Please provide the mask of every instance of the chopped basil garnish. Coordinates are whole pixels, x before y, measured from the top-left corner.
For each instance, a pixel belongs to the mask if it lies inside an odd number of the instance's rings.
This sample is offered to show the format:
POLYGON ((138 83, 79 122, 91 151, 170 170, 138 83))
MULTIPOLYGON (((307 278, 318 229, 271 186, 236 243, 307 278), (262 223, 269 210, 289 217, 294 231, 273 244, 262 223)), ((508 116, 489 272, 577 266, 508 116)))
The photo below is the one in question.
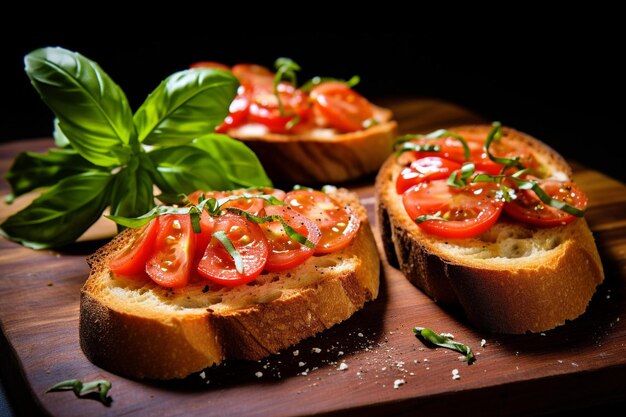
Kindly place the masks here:
POLYGON ((312 249, 316 249, 316 245, 301 234, 288 225, 282 217, 278 215, 258 216, 251 214, 241 209, 235 208, 226 208, 227 211, 241 216, 254 223, 260 224, 275 221, 280 222, 285 232, 289 238, 312 249))
POLYGON ((322 77, 316 76, 304 83, 299 89, 305 92, 308 92, 318 85, 327 82, 335 82, 342 83, 351 88, 357 85, 360 81, 360 77, 356 75, 347 80, 343 80, 330 77, 322 77))
POLYGON ((427 221, 448 221, 450 220, 444 218, 437 215, 422 215, 417 217, 414 221, 418 224, 427 221))
POLYGON ((428 346, 432 346, 432 345, 449 349, 456 351, 464 355, 469 366, 475 361, 475 357, 470 347, 462 343, 454 341, 450 338, 437 333, 430 329, 421 327, 414 327, 413 331, 417 338, 419 339, 428 346))
POLYGON ((224 247, 232 258, 233 258, 237 272, 241 274, 243 273, 243 260, 240 254, 234 246, 232 242, 224 231, 217 231, 211 235, 216 238, 224 247))
POLYGON ((58 383, 49 388, 46 392, 73 390, 76 396, 80 398, 87 398, 84 396, 90 392, 97 392, 99 400, 105 405, 109 406, 112 400, 108 395, 108 393, 112 385, 110 381, 106 380, 97 380, 83 383, 83 382, 77 379, 70 379, 58 383))
POLYGON ((466 186, 468 183, 466 180, 470 178, 474 174, 475 170, 475 164, 471 162, 465 162, 460 170, 456 170, 451 173, 448 179, 447 184, 452 187, 457 187, 457 188, 466 186))

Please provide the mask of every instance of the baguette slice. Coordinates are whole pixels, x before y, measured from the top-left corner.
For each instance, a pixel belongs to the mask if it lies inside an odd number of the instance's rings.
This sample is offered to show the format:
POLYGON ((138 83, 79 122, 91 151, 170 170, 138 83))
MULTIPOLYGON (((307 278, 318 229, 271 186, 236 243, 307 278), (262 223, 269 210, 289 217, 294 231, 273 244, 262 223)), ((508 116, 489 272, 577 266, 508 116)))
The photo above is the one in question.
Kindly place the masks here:
POLYGON ((231 358, 258 360, 316 334, 348 318, 368 301, 377 298, 379 283, 379 257, 365 211, 353 194, 341 188, 333 196, 340 202, 355 208, 361 220, 361 226, 352 242, 345 249, 323 256, 314 256, 298 267, 281 273, 264 273, 250 284, 228 289, 210 290, 206 285, 209 281, 192 284, 182 289, 171 290, 159 286, 150 281, 141 281, 113 276, 108 267, 109 259, 132 240, 133 230, 127 230, 90 257, 91 273, 82 290, 80 308, 80 343, 85 354, 93 363, 115 373, 136 378, 166 379, 181 378, 231 358))
POLYGON ((261 125, 249 125, 229 130, 228 135, 244 142, 255 152, 271 179, 278 183, 324 184, 329 183, 339 183, 358 178, 376 172, 389 154, 391 153, 393 141, 397 135, 397 123, 392 120, 392 111, 375 106, 375 116, 381 123, 365 130, 347 133, 339 133, 333 129, 314 129, 308 132, 299 134, 284 134, 270 133, 261 125))
MULTIPOLYGON (((384 247, 389 262, 399 268, 411 282, 436 301, 445 304, 460 304, 470 321, 480 327, 494 332, 507 333, 541 332, 558 326, 581 315, 585 310, 597 287, 604 279, 603 268, 592 236, 584 217, 564 226, 543 229, 506 220, 504 216, 488 231, 477 238, 465 239, 443 239, 427 234, 406 214, 401 197, 395 191, 396 179, 402 168, 393 155, 383 165, 376 179, 377 214, 384 247)), ((504 128, 505 140, 518 141, 528 146, 548 171, 548 176, 562 180, 571 179, 571 169, 562 157, 546 145, 527 135, 509 128, 504 128)), ((462 126, 450 130, 461 135, 487 135, 492 126, 462 126)))

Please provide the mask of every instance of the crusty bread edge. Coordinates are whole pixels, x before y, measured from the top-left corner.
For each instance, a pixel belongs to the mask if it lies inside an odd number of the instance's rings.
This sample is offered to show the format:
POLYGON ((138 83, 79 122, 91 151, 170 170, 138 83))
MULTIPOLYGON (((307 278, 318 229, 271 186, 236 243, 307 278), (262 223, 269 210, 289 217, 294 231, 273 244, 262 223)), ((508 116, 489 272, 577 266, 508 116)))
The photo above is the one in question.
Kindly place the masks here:
POLYGON ((354 195, 340 188, 337 195, 341 201, 356 208, 362 224, 353 241, 335 256, 358 257, 359 261, 354 271, 322 280, 291 297, 253 306, 224 315, 208 311, 198 314, 174 314, 165 317, 155 314, 134 313, 132 306, 122 305, 103 300, 98 294, 95 280, 102 279, 112 255, 130 239, 132 230, 127 230, 101 249, 90 259, 92 272, 81 292, 79 330, 81 347, 86 356, 94 363, 112 372, 136 378, 165 379, 182 378, 230 358, 247 359, 259 359, 316 334, 348 318, 368 301, 378 296, 380 262, 374 238, 364 209, 359 205, 354 195))
MULTIPOLYGON (((470 321, 482 328, 499 333, 510 333, 539 332, 553 328, 579 316, 584 312, 597 286, 603 281, 604 275, 601 262, 591 233, 584 219, 579 219, 565 226, 569 235, 576 236, 558 247, 549 260, 543 264, 512 271, 498 267, 490 267, 483 262, 472 262, 459 257, 452 257, 431 243, 436 238, 425 234, 407 215, 395 190, 395 179, 400 169, 393 155, 383 165, 376 179, 376 210, 385 253, 390 264, 399 268, 411 282, 435 300, 443 304, 460 304, 470 321)), ((513 138, 526 144, 545 157, 552 167, 571 178, 571 168, 559 154, 538 140, 513 129, 505 128, 505 132, 513 138)), ((461 132, 473 131, 487 134, 491 126, 461 126, 450 130, 461 132)))

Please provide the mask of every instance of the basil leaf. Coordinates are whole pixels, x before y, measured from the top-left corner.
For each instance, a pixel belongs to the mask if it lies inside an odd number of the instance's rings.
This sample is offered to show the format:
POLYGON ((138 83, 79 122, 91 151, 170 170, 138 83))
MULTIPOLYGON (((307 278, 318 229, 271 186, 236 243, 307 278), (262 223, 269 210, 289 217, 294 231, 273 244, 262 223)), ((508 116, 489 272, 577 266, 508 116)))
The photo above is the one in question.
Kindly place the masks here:
POLYGON ((236 96, 238 81, 230 72, 212 69, 195 69, 178 72, 172 75, 162 82, 148 97, 134 115, 134 123, 137 129, 139 140, 145 144, 159 146, 167 146, 188 144, 195 138, 214 131, 215 127, 222 123, 228 114, 230 104, 236 96))
POLYGON ((448 337, 439 334, 430 329, 419 327, 414 327, 413 331, 417 338, 427 345, 432 345, 454 350, 464 355, 469 366, 475 361, 475 357, 470 347, 462 343, 455 341, 448 337))
POLYGON ((265 172, 255 153, 242 142, 220 134, 210 134, 198 138, 193 141, 192 146, 199 148, 210 154, 219 166, 220 171, 230 182, 235 187, 271 187, 272 183, 265 172))
POLYGON ((107 380, 97 380, 83 383, 83 382, 77 379, 70 379, 58 383, 49 388, 46 392, 72 390, 75 394, 79 398, 90 392, 95 391, 98 393, 99 400, 104 404, 108 406, 112 400, 108 395, 108 393, 112 386, 111 382, 107 380))
POLYGON ((154 207, 153 184, 149 171, 142 166, 138 158, 133 158, 127 167, 118 172, 113 179, 110 201, 111 206, 110 215, 128 217, 132 217, 142 215, 154 207))
POLYGON ((70 142, 66 135, 63 133, 59 125, 59 121, 56 117, 54 120, 53 126, 54 124, 53 134, 54 142, 57 147, 62 148, 68 147, 70 146, 70 142))
POLYGON ((27 207, 4 221, 0 227, 0 232, 9 239, 34 249, 39 249, 62 246, 73 242, 99 218, 102 212, 107 205, 109 194, 109 187, 112 177, 110 173, 104 172, 90 171, 64 179, 37 198, 27 207))
POLYGON ((110 166, 122 163, 128 159, 130 150, 127 146, 135 134, 132 122, 132 114, 125 94, 97 64, 79 54, 60 48, 41 48, 25 56, 25 70, 32 84, 46 104, 50 107, 57 117, 59 127, 73 147, 86 159, 99 166, 110 166))
POLYGON ((360 78, 357 74, 348 80, 344 80, 330 77, 322 77, 316 76, 304 83, 299 89, 305 92, 309 92, 315 87, 320 84, 328 82, 335 82, 342 83, 351 88, 357 85, 360 81, 360 78))
POLYGON ((243 273, 243 260, 240 254, 234 246, 229 238, 224 231, 218 231, 214 232, 212 236, 216 238, 222 244, 234 261, 237 272, 241 274, 243 273))
POLYGON ((80 173, 92 170, 100 170, 101 168, 86 160, 75 151, 71 149, 50 149, 47 154, 43 154, 31 152, 24 152, 19 154, 15 159, 5 178, 10 184, 13 192, 5 197, 6 203, 11 203, 16 197, 38 188, 51 186, 63 179, 80 173))
POLYGON ((223 190, 236 188, 235 184, 228 179, 221 170, 221 165, 213 156, 199 148, 191 146, 179 146, 177 147, 159 148, 147 154, 161 177, 156 179, 158 188, 166 192, 180 192, 189 194, 197 190, 223 190))

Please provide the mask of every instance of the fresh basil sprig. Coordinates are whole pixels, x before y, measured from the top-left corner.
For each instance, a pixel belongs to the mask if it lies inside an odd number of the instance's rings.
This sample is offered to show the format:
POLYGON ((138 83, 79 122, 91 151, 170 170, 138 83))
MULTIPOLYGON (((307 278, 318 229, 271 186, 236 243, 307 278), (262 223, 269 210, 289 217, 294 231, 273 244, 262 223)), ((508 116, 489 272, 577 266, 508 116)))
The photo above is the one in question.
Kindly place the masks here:
POLYGON ((112 401, 111 397, 107 395, 112 386, 111 382, 107 380, 96 380, 88 382, 83 382, 77 379, 70 379, 58 383, 49 388, 46 392, 63 391, 72 390, 78 398, 85 398, 85 394, 92 392, 97 392, 99 400, 105 405, 109 406, 112 401))
POLYGON ((464 355, 467 363, 470 365, 475 361, 475 357, 470 347, 462 343, 454 341, 450 338, 437 333, 430 329, 421 327, 414 327, 413 330, 415 336, 428 346, 438 346, 456 351, 464 355))
POLYGON ((13 190, 7 198, 8 202, 25 193, 44 187, 51 187, 30 205, 7 219, 0 227, 0 234, 23 245, 37 249, 62 246, 73 242, 98 219, 108 205, 114 217, 137 217, 155 206, 153 191, 154 184, 165 194, 190 193, 198 189, 230 189, 254 186, 271 186, 271 182, 253 152, 240 142, 211 132, 227 117, 229 105, 236 95, 238 81, 231 73, 213 69, 195 69, 175 73, 162 82, 133 115, 124 92, 96 63, 77 53, 60 48, 41 48, 25 56, 25 69, 34 87, 55 115, 55 144, 64 149, 52 149, 46 155, 27 152, 19 154, 6 176, 13 190))

